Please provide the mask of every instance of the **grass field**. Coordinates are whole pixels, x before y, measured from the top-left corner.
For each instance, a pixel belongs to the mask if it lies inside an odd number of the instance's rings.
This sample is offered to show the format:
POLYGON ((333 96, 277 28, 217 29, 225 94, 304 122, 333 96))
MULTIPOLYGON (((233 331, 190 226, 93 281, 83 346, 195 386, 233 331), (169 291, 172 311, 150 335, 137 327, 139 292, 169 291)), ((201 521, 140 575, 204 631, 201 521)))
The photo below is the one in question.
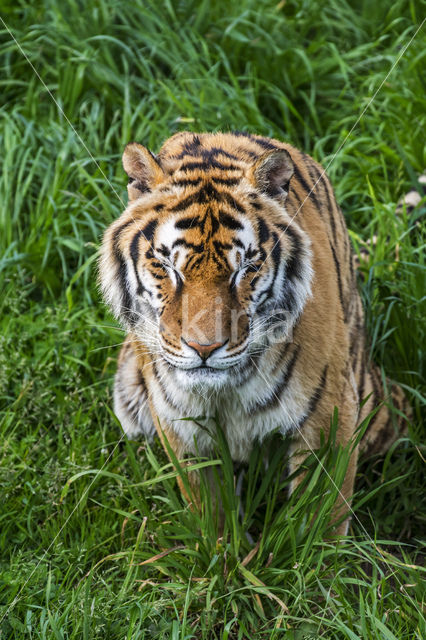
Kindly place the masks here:
MULTIPOLYGON (((0 494, 0 638, 63 639, 262 639, 409 640, 425 638, 423 548, 425 518, 422 416, 425 394, 422 351, 425 337, 424 203, 410 216, 394 214, 396 204, 425 168, 426 91, 424 70, 426 59, 425 27, 405 49, 423 19, 425 4, 417 1, 275 0, 190 1, 50 0, 40 2, 0 0, 1 55, 0 302, 1 489, 0 494), (372 356, 387 375, 403 385, 412 401, 415 418, 409 434, 388 454, 360 464, 351 528, 345 545, 324 542, 333 496, 326 478, 312 458, 304 492, 293 496, 288 504, 280 470, 288 443, 270 442, 270 466, 265 470, 262 451, 254 451, 246 477, 243 518, 239 516, 232 467, 219 433, 217 459, 223 470, 223 499, 227 506, 225 536, 219 540, 206 495, 206 514, 193 515, 180 497, 173 470, 157 444, 121 441, 121 430, 113 415, 111 391, 118 345, 124 337, 101 302, 96 283, 96 254, 103 229, 121 212, 127 185, 120 161, 123 145, 135 139, 157 150, 165 138, 179 130, 237 129, 278 137, 299 146, 327 166, 356 248, 376 234, 377 240, 360 282, 368 320, 372 356), (321 498, 322 517, 307 525, 321 498)), ((345 466, 344 457, 326 447, 318 454, 337 483, 345 466)))

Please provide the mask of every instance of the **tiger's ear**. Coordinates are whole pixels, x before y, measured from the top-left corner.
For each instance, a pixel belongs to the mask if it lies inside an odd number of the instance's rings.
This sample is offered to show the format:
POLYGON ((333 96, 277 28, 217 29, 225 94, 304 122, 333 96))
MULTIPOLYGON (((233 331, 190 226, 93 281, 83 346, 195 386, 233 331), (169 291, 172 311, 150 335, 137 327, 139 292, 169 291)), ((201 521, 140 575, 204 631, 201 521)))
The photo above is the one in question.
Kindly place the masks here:
POLYGON ((259 189, 271 197, 277 199, 282 202, 288 195, 290 180, 294 172, 294 165, 290 155, 285 149, 277 149, 265 153, 253 166, 251 172, 251 180, 255 185, 259 189))
POLYGON ((159 163, 154 155, 147 149, 143 146, 135 142, 128 144, 125 148, 122 159, 123 167, 129 178, 128 190, 129 200, 132 201, 138 198, 144 193, 151 191, 154 186, 164 180, 165 175, 159 163))

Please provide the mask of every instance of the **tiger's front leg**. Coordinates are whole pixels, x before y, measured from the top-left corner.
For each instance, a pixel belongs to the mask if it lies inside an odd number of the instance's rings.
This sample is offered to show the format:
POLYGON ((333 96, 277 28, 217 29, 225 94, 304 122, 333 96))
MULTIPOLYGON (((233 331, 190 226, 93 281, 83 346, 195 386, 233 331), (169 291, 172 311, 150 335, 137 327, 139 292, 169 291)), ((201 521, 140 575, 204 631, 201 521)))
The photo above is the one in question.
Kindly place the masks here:
MULTIPOLYGON (((184 457, 188 452, 185 444, 171 427, 158 419, 154 408, 152 395, 156 392, 150 385, 150 380, 153 375, 152 364, 153 358, 132 334, 128 334, 120 352, 114 387, 114 410, 126 435, 131 439, 137 438, 142 435, 151 440, 157 431, 161 442, 169 458, 173 462, 170 455, 170 449, 178 461, 185 467, 184 457)), ((178 475, 178 484, 182 493, 190 504, 200 506, 199 491, 199 476, 197 472, 187 472, 191 496, 188 492, 182 478, 178 475)))
MULTIPOLYGON (((336 440, 336 446, 350 447, 354 436, 359 414, 358 397, 353 377, 350 371, 343 382, 343 388, 341 394, 334 392, 333 387, 336 381, 329 379, 327 392, 323 395, 315 413, 305 421, 294 437, 290 462, 290 472, 292 473, 302 466, 308 456, 319 449, 321 445, 321 433, 327 442, 330 434, 331 416, 330 407, 337 406, 339 410, 336 440)), ((338 521, 344 513, 350 511, 357 466, 359 448, 357 445, 351 452, 343 483, 340 489, 333 512, 332 521, 338 521)), ((333 528, 333 536, 341 536, 347 534, 350 518, 349 514, 344 521, 333 528)), ((294 480, 290 489, 291 493, 299 486, 303 479, 303 472, 294 480)), ((329 475, 329 481, 331 485, 335 483, 330 471, 323 470, 329 475)), ((319 459, 317 464, 322 464, 319 459)))
MULTIPOLYGON (((185 456, 188 452, 186 445, 173 429, 167 425, 161 424, 157 419, 156 423, 158 435, 166 453, 173 465, 174 464, 173 455, 183 469, 191 463, 185 463, 185 456)), ((179 473, 177 479, 178 485, 182 495, 185 497, 191 508, 197 509, 201 510, 200 487, 199 471, 186 471, 187 484, 179 473)))

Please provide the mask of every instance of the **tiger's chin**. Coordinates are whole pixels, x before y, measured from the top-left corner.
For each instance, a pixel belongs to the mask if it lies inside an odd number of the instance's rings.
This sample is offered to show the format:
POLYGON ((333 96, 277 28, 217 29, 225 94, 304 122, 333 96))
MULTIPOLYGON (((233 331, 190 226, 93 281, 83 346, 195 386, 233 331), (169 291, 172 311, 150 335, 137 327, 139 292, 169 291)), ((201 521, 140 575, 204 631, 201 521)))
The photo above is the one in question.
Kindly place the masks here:
POLYGON ((229 381, 230 375, 228 369, 215 369, 211 367, 203 366, 191 369, 181 369, 175 368, 175 374, 178 385, 188 390, 202 387, 212 389, 219 389, 225 386, 229 381))
POLYGON ((211 367, 207 365, 203 365, 189 369, 173 367, 173 371, 176 382, 179 387, 187 391, 207 390, 218 391, 228 388, 230 384, 234 385, 246 378, 243 367, 241 363, 225 368, 211 367))

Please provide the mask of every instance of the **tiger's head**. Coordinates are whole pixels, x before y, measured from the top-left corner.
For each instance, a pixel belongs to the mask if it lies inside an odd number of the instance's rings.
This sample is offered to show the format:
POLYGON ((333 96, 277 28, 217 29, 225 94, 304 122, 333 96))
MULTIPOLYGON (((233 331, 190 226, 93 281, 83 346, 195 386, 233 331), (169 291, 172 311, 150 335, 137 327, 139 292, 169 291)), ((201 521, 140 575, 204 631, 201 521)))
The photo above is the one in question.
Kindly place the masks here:
POLYGON ((243 371, 252 355, 267 348, 279 322, 279 337, 288 336, 310 293, 311 259, 308 238, 287 213, 286 204, 294 165, 287 149, 274 147, 255 151, 240 146, 237 134, 198 134, 184 133, 170 138, 156 157, 138 142, 127 145, 123 155, 123 166, 129 177, 128 191, 129 203, 122 216, 109 227, 104 236, 99 269, 104 297, 126 329, 131 330, 155 358, 164 359, 176 373, 180 382, 186 387, 201 384, 215 386, 227 384, 243 371))

